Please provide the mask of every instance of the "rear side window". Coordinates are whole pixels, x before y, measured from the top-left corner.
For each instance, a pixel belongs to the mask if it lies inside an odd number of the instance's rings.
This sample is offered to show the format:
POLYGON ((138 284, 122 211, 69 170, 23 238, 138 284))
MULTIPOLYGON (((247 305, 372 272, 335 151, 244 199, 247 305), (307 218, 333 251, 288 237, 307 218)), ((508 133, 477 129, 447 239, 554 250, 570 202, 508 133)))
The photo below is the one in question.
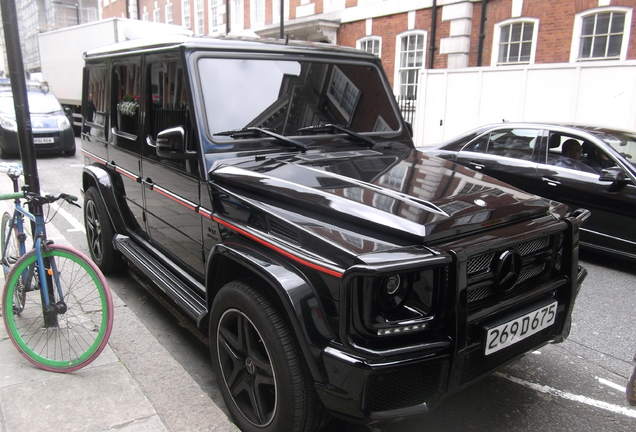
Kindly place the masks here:
POLYGON ((113 67, 113 89, 114 105, 116 108, 116 115, 113 116, 113 126, 119 131, 134 136, 138 136, 139 128, 140 82, 140 68, 137 62, 117 64, 113 67))
POLYGON ((89 68, 87 71, 88 77, 87 81, 88 87, 85 97, 85 101, 83 115, 84 123, 82 133, 97 138, 105 139, 106 127, 107 97, 107 70, 104 64, 98 66, 89 68))

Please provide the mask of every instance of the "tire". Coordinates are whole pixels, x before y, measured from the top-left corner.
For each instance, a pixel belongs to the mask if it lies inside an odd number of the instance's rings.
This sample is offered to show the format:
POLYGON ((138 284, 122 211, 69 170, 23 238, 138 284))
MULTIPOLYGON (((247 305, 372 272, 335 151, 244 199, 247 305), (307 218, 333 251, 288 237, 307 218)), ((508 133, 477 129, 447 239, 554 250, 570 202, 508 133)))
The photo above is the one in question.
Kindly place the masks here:
POLYGON ((75 156, 76 152, 76 146, 74 145, 71 150, 67 150, 63 152, 65 156, 75 156))
POLYGON ((243 432, 307 432, 315 430, 327 420, 328 415, 318 398, 306 366, 299 354, 299 350, 285 322, 269 298, 259 289, 254 281, 232 281, 220 290, 214 301, 210 318, 210 345, 213 367, 222 395, 237 425, 243 432))
POLYGON ((84 220, 86 231, 87 242, 91 257, 104 274, 109 274, 114 273, 121 269, 122 259, 121 254, 114 247, 112 242, 115 232, 111 221, 102 198, 98 191, 95 187, 90 187, 85 194, 84 207, 84 220))
POLYGON ((54 372, 72 372, 89 364, 101 353, 108 341, 112 329, 113 319, 113 306, 111 294, 104 276, 95 265, 82 253, 66 246, 58 245, 50 245, 41 255, 47 268, 50 298, 53 312, 44 313, 42 286, 39 282, 39 278, 26 277, 28 289, 25 289, 25 300, 23 310, 18 313, 14 307, 15 290, 20 288, 24 274, 33 274, 37 269, 37 255, 33 249, 19 259, 10 272, 2 298, 3 318, 7 332, 14 345, 22 355, 39 368, 54 372), (60 281, 59 289, 53 289, 55 279, 60 281), (63 297, 58 296, 60 290, 63 297))

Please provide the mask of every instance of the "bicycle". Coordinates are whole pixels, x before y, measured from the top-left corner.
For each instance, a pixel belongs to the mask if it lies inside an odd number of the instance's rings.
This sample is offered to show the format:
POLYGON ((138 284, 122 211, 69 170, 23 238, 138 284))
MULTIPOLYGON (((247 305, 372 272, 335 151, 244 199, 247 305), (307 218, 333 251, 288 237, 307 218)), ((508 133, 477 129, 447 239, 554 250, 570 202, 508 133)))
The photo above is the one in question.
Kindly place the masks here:
POLYGON ((111 333, 113 321, 113 305, 110 290, 103 275, 97 266, 83 253, 68 246, 58 245, 47 239, 45 225, 50 221, 45 218, 41 206, 63 200, 76 206, 77 197, 63 193, 56 196, 50 195, 43 196, 19 189, 18 180, 21 174, 21 166, 9 167, 7 174, 12 179, 14 192, 0 195, 0 200, 14 200, 14 213, 5 212, 2 218, 1 237, 1 262, 6 279, 2 296, 1 311, 7 332, 14 345, 22 355, 34 365, 44 370, 56 372, 72 372, 90 364, 104 349, 111 333), (41 211, 30 211, 22 206, 22 200, 32 205, 41 211), (26 244, 32 236, 33 246, 29 251, 26 244))

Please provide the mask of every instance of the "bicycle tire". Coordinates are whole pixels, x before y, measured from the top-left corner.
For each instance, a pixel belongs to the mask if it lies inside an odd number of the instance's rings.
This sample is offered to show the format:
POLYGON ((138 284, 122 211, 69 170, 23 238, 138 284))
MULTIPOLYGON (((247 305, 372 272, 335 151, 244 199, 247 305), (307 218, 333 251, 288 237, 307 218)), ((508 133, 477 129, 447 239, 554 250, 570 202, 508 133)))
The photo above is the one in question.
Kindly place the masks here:
MULTIPOLYGON (((86 366, 96 359, 106 346, 112 329, 113 319, 113 305, 110 290, 102 273, 83 253, 69 247, 60 245, 49 245, 42 253, 43 262, 50 264, 52 260, 55 264, 65 302, 55 302, 54 313, 44 314, 41 285, 38 279, 26 284, 29 288, 25 290, 25 303, 21 311, 15 310, 13 303, 16 289, 20 288, 24 273, 37 268, 37 255, 35 250, 29 251, 15 263, 8 276, 2 298, 3 318, 7 332, 14 345, 23 356, 38 368, 54 372, 71 372, 86 366)), ((53 266, 49 265, 47 272, 47 280, 51 281, 53 277, 53 266)))

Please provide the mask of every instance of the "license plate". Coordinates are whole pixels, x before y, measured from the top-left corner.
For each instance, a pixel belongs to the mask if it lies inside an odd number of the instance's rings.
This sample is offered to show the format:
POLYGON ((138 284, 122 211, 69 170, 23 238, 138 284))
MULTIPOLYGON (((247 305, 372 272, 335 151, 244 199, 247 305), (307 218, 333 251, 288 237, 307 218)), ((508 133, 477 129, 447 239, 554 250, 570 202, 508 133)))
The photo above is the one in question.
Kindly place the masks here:
POLYGON ((39 144, 54 143, 54 138, 48 137, 46 138, 34 138, 34 144, 39 144))
POLYGON ((487 329, 487 334, 485 351, 485 355, 491 354, 514 344, 552 325, 555 321, 558 302, 556 301, 517 318, 492 328, 487 329))

